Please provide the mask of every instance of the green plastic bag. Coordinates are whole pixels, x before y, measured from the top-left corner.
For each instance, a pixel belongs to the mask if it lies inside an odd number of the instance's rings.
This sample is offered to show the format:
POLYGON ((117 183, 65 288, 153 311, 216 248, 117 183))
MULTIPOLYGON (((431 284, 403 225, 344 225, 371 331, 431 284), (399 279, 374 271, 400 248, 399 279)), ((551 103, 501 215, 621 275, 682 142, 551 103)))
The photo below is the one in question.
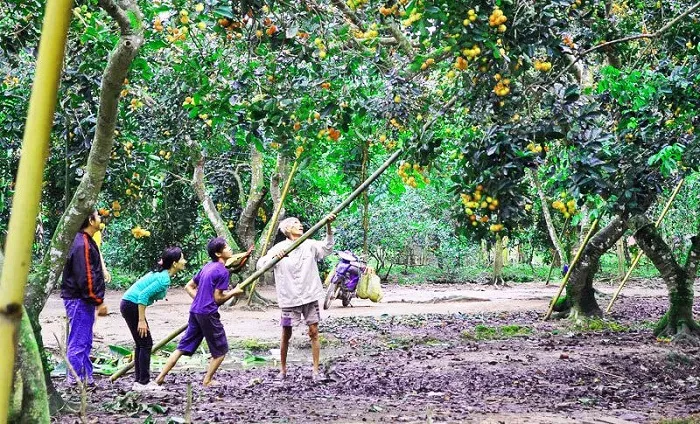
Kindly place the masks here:
POLYGON ((369 278, 368 291, 369 299, 373 302, 378 302, 382 300, 383 295, 381 287, 381 281, 380 277, 373 273, 369 278))
POLYGON ((356 293, 357 297, 361 299, 365 299, 369 298, 368 288, 369 286, 369 282, 371 275, 374 275, 374 272, 372 268, 368 268, 366 272, 361 276, 360 280, 356 289, 356 293))

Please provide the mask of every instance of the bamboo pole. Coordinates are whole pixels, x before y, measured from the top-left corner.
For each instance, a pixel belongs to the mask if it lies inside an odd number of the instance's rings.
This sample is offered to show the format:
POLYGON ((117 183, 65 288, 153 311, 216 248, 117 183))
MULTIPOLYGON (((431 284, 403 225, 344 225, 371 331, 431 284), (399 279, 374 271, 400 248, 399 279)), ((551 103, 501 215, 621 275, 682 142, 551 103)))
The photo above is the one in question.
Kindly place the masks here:
MULTIPOLYGON (((622 280, 610 301, 605 311, 606 314, 610 313, 612 307, 632 273, 635 269, 643 254, 641 248, 633 260, 629 269, 622 280)), ((659 227, 663 219, 669 210, 684 182, 684 179, 681 179, 675 188, 656 222, 654 223, 655 229, 659 227)))
POLYGON ((554 307, 567 283, 569 278, 583 251, 586 246, 590 240, 597 226, 599 220, 596 218, 593 223, 583 242, 580 247, 572 261, 567 272, 560 285, 558 292, 552 300, 549 309, 544 318, 546 320, 550 318, 553 311, 554 307))
MULTIPOLYGON (((364 182, 359 186, 340 204, 329 213, 336 215, 344 209, 354 200, 391 165, 403 154, 403 150, 398 150, 389 158, 364 182)), ((327 223, 328 216, 326 216, 302 235, 287 249, 287 253, 292 251, 327 223)), ((264 267, 250 275, 247 279, 237 285, 238 288, 242 289, 251 284, 276 264, 281 259, 275 258, 264 267)), ((152 354, 186 330, 187 325, 183 325, 153 347, 152 354)), ((135 365, 132 361, 113 374, 109 380, 114 381, 120 377, 135 365)))
MULTIPOLYGON (((152 347, 151 354, 155 353, 180 334, 185 331, 188 325, 186 324, 172 332, 162 340, 152 347)), ((127 372, 133 368, 135 364, 133 358, 132 361, 126 364, 116 372, 110 377, 110 381, 113 382, 122 376, 127 372)))
MULTIPOLYGON (((266 235, 262 246, 259 253, 259 258, 266 254, 273 233, 277 226, 277 222, 286 197, 292 180, 298 167, 298 159, 294 161, 294 162, 284 186, 281 194, 279 203, 270 220, 269 224, 269 229, 266 235)), ((256 287, 257 281, 256 280, 251 288, 247 304, 251 304, 256 287)))
POLYGON ((49 0, 46 5, 35 75, 28 111, 19 165, 6 242, 6 255, 0 279, 0 346, 4 353, 0 357, 0 424, 7 423, 14 370, 16 335, 21 317, 26 283, 29 271, 44 171, 48 150, 62 68, 67 35, 71 14, 72 0, 49 0))

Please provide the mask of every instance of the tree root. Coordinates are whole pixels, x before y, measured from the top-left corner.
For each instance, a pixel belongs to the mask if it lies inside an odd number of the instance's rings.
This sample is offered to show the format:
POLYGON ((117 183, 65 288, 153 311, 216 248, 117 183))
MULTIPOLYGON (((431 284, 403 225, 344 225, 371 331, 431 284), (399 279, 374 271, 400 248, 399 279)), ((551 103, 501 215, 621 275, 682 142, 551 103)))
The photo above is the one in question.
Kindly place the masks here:
POLYGON ((664 315, 658 324, 654 332, 657 337, 671 339, 672 344, 680 346, 695 347, 700 347, 700 326, 694 321, 679 321, 675 323, 671 323, 666 315, 664 315))

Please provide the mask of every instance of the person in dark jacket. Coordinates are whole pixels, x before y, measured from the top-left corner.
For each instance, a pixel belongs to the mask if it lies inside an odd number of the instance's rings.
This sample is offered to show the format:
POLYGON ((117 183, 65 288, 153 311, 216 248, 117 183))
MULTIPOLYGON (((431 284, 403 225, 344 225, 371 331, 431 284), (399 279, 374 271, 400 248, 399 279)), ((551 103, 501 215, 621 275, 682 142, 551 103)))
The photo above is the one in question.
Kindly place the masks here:
MULTIPOLYGON (((93 369, 90 359, 93 337, 93 327, 96 309, 99 315, 106 315, 107 310, 104 304, 105 281, 99 248, 92 237, 94 233, 100 229, 101 219, 97 211, 93 211, 83 222, 80 230, 76 235, 69 252, 63 272, 61 293, 69 322, 69 331, 66 352, 67 359, 79 378, 89 384, 93 384, 93 369)), ((74 383, 73 375, 70 371, 66 374, 68 382, 74 383)))

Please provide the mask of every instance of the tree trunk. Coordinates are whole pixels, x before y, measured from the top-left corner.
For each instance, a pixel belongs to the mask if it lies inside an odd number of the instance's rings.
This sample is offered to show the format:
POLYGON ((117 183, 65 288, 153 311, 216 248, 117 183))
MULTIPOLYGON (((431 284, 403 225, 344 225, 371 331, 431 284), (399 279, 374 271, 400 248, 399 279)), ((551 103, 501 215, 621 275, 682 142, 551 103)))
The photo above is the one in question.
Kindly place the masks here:
POLYGON ((494 270, 492 278, 491 283, 495 285, 499 284, 499 282, 503 285, 504 281, 502 277, 503 271, 503 241, 501 236, 497 234, 494 250, 494 270))
POLYGON ((626 271, 626 264, 624 250, 624 238, 621 237, 617 243, 617 256, 618 270, 618 274, 620 278, 624 278, 626 271))
POLYGON ((10 420, 10 423, 49 423, 51 419, 47 391, 41 357, 30 320, 25 310, 23 314, 20 329, 16 364, 18 371, 18 375, 21 379, 21 408, 16 416, 16 420, 10 420))
POLYGON ((253 143, 250 147, 251 151, 251 181, 248 199, 245 207, 241 213, 239 220, 236 226, 236 233, 240 241, 243 246, 250 246, 254 244, 256 233, 255 222, 258 210, 263 200, 266 193, 266 189, 264 185, 264 180, 262 154, 257 149, 253 143))
MULTIPOLYGON (((131 0, 122 0, 119 7, 113 0, 100 0, 98 4, 118 23, 120 30, 120 38, 114 51, 110 56, 102 79, 97 121, 95 134, 86 165, 86 170, 67 208, 59 222, 47 251, 38 270, 37 276, 29 281, 25 297, 25 306, 34 330, 35 337, 39 350, 43 352, 43 343, 38 317, 53 289, 59 281, 69 248, 84 218, 93 210, 103 183, 114 140, 119 98, 122 87, 130 66, 143 42, 142 33, 142 15, 135 1, 131 0), (139 21, 135 28, 131 26, 130 17, 139 21)), ((48 363, 44 362, 44 373, 52 407, 62 405, 62 400, 53 387, 48 370, 48 363)))
POLYGON ((218 237, 223 237, 235 252, 241 250, 220 214, 211 198, 207 192, 204 179, 204 156, 202 152, 195 165, 192 184, 198 198, 202 205, 206 215, 213 227, 218 237))
POLYGON ((700 344, 700 327, 693 318, 694 288, 694 281, 697 274, 697 265, 700 258, 700 227, 697 234, 694 238, 685 267, 681 267, 677 262, 671 249, 659 234, 658 229, 643 216, 637 216, 631 220, 631 225, 636 229, 635 238, 638 244, 660 273, 667 286, 669 294, 669 309, 661 319, 655 329, 654 334, 659 337, 670 337, 676 342, 682 342, 696 345, 700 344))
POLYGON ((567 258, 564 249, 554 227, 553 220, 549 208, 548 202, 545 195, 538 177, 536 171, 528 170, 535 186, 542 205, 542 210, 549 236, 555 248, 561 263, 567 263, 567 258))
POLYGON ((602 255, 611 248, 624 233, 628 226, 620 216, 615 216, 608 225, 594 235, 583 251, 578 262, 574 267, 569 278, 566 296, 560 299, 555 306, 555 311, 563 312, 571 318, 575 319, 581 316, 602 316, 602 312, 594 296, 593 279, 599 267, 599 262, 602 255))

